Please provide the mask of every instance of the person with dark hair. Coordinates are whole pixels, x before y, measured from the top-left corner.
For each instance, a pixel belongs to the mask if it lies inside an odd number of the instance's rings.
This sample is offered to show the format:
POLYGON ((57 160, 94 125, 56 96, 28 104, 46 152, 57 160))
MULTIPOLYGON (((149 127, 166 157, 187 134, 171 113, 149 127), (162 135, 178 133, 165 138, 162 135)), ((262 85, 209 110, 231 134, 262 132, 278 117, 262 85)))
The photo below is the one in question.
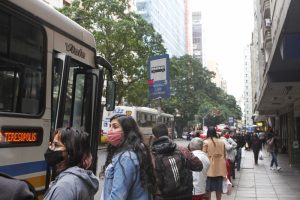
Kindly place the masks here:
POLYGON ((16 179, 3 173, 0 173, 0 199, 3 200, 34 200, 35 198, 34 193, 29 189, 31 189, 28 184, 24 181, 16 179))
POLYGON ((141 133, 135 120, 131 116, 121 115, 115 115, 110 120, 110 127, 108 133, 108 152, 105 164, 103 169, 105 174, 103 193, 103 199, 108 200, 116 199, 133 200, 147 200, 152 198, 152 194, 155 190, 155 179, 153 173, 153 168, 151 160, 150 150, 145 144, 141 133))
POLYGON ((207 131, 207 138, 204 142, 203 148, 203 152, 207 153, 208 157, 210 161, 210 166, 208 170, 207 177, 206 185, 206 189, 208 196, 209 200, 211 199, 211 192, 215 191, 216 193, 216 199, 219 200, 221 199, 222 193, 223 179, 226 178, 227 174, 226 164, 225 145, 223 141, 217 137, 216 129, 213 127, 209 127, 207 131))
POLYGON ((254 158, 255 165, 259 165, 258 164, 259 151, 261 150, 261 142, 259 138, 258 132, 254 132, 251 137, 251 141, 252 147, 254 158))
POLYGON ((242 149, 245 145, 245 139, 243 135, 242 135, 240 131, 237 131, 235 135, 234 134, 233 138, 237 144, 237 147, 236 164, 237 171, 240 171, 241 165, 242 153, 242 149))
POLYGON ((203 165, 199 158, 194 155, 186 147, 180 146, 175 143, 168 137, 168 132, 167 127, 164 123, 159 123, 152 128, 152 132, 155 137, 155 139, 151 147, 152 156, 153 164, 155 169, 158 188, 155 194, 155 200, 173 199, 184 200, 192 200, 193 182, 192 171, 200 171, 203 169, 203 165), (175 179, 174 177, 180 177, 175 179))
POLYGON ((67 128, 60 128, 55 131, 51 140, 50 145, 45 154, 44 154, 47 164, 55 169, 56 177, 54 181, 50 183, 49 187, 44 196, 44 200, 88 200, 93 199, 95 194, 98 190, 99 184, 99 179, 94 175, 92 171, 88 170, 92 163, 92 158, 89 138, 87 133, 68 126, 67 128))
POLYGON ((252 145, 251 140, 252 132, 245 132, 245 135, 244 135, 246 143, 245 146, 245 150, 250 151, 252 145))
POLYGON ((271 160, 270 167, 271 170, 275 170, 275 169, 279 171, 280 169, 281 171, 281 167, 278 166, 277 153, 278 155, 277 135, 276 137, 271 127, 267 135, 267 151, 271 154, 272 158, 271 160), (273 167, 274 163, 276 168, 273 167))

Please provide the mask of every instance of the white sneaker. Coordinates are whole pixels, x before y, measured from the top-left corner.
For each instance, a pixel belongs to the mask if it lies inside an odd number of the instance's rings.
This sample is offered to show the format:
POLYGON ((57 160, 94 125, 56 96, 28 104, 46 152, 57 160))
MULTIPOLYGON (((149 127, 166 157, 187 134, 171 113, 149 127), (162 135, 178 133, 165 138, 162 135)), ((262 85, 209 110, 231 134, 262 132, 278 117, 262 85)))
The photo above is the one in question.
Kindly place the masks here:
POLYGON ((276 170, 277 168, 277 171, 281 170, 281 167, 277 166, 276 170))
POLYGON ((275 170, 275 168, 274 167, 270 167, 270 170, 275 170))

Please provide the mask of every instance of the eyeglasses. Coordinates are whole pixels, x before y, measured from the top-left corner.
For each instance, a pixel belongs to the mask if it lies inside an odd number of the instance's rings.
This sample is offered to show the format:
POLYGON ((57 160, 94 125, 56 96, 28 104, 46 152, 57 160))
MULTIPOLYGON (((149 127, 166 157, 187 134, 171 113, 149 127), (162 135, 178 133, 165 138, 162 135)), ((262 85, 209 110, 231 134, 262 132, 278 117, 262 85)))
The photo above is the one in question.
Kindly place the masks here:
POLYGON ((62 143, 54 141, 50 143, 49 148, 53 150, 55 149, 62 148, 60 147, 65 148, 65 147, 62 143))

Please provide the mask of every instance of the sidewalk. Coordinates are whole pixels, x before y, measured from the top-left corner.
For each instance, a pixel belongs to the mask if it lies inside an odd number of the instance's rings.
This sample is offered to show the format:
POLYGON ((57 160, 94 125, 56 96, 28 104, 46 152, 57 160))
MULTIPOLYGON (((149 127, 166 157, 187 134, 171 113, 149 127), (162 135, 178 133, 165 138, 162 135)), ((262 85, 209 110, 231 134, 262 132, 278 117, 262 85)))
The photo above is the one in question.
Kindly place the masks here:
MULTIPOLYGON (((270 165, 271 157, 268 152, 264 151, 264 160, 259 160, 258 165, 254 165, 253 151, 245 151, 243 148, 242 157, 241 169, 238 173, 236 170, 236 179, 232 181, 234 186, 230 195, 222 194, 222 200, 263 200, 300 200, 300 168, 293 167, 289 166, 288 161, 288 154, 278 154, 278 164, 283 168, 279 171, 275 170, 270 170, 270 165)), ((212 199, 215 200, 215 193, 212 193, 212 199)))

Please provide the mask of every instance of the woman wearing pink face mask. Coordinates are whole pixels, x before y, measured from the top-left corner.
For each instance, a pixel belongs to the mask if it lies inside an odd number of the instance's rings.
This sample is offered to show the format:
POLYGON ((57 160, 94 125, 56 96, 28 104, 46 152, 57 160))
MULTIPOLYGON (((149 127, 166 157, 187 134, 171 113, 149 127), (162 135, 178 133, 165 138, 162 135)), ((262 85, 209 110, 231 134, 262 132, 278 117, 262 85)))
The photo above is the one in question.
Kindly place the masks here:
POLYGON ((129 200, 145 200, 152 199, 151 195, 154 190, 155 181, 153 173, 153 168, 149 148, 145 145, 140 131, 135 121, 132 117, 123 115, 114 115, 110 121, 110 127, 108 133, 108 155, 104 166, 105 178, 103 192, 103 199, 108 200, 120 199, 129 200))

